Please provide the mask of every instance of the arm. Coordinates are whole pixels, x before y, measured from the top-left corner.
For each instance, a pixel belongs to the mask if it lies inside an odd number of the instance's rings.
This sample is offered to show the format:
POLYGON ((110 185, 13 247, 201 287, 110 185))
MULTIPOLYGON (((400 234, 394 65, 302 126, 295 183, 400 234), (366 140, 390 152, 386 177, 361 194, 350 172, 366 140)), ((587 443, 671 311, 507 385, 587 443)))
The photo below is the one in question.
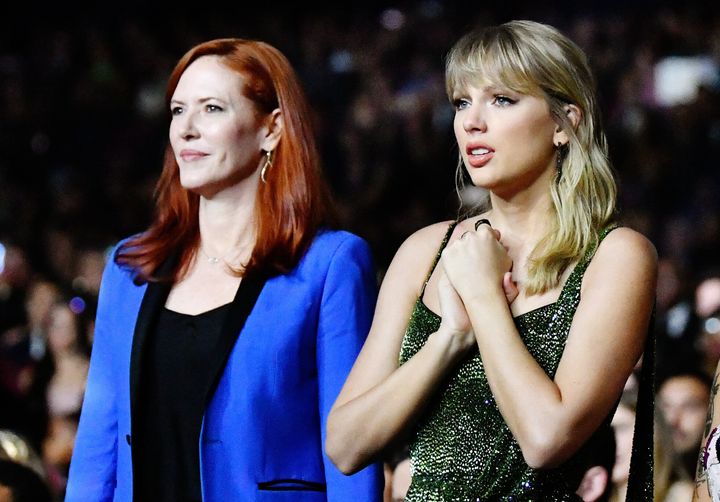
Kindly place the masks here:
POLYGON ((405 364, 398 368, 398 358, 403 337, 414 304, 421 289, 425 273, 431 265, 439 244, 447 228, 447 224, 438 224, 419 231, 408 238, 398 251, 385 276, 380 292, 370 333, 329 415, 326 445, 327 454, 342 472, 351 473, 367 464, 416 420, 425 404, 449 370, 475 342, 472 336, 460 337, 443 328, 431 336, 423 348, 405 364))
MULTIPOLYGON (((360 350, 368 332, 377 290, 371 255, 366 243, 354 235, 343 241, 332 257, 325 280, 318 324, 317 360, 322 442, 326 437, 327 418, 331 407, 360 350)), ((359 500, 379 501, 383 483, 383 472, 380 465, 372 465, 351 477, 343 476, 331 462, 324 454, 328 501, 343 500, 353 497, 359 500)))
POLYGON ((566 346, 554 378, 550 378, 527 350, 516 329, 501 287, 501 281, 508 267, 507 254, 490 230, 484 226, 446 249, 442 262, 452 284, 462 299, 473 327, 489 383, 505 421, 519 444, 528 465, 535 468, 555 466, 570 457, 589 437, 611 410, 642 351, 654 301, 656 274, 656 255, 652 244, 638 233, 624 228, 613 231, 602 243, 584 276, 580 303, 573 319, 566 346))
POLYGON ((116 301, 113 289, 113 283, 118 280, 120 272, 114 263, 110 262, 106 267, 99 296, 94 339, 86 389, 76 438, 72 456, 65 501, 108 501, 113 499, 116 482, 117 440, 117 419, 112 342, 112 322, 110 314, 116 301))
POLYGON ((695 483, 693 502, 720 502, 720 459, 718 453, 718 440, 720 436, 717 429, 720 424, 720 410, 718 392, 720 376, 720 363, 719 363, 712 383, 706 423, 701 450, 699 455, 695 483))

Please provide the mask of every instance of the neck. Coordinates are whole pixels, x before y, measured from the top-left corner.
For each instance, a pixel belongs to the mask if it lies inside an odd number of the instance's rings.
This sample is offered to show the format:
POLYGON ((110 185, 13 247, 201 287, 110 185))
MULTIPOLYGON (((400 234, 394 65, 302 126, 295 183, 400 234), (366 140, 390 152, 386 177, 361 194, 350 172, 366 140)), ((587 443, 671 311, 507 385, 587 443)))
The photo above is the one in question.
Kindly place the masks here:
POLYGON ((548 218, 552 209, 551 193, 547 192, 535 194, 526 192, 510 199, 503 198, 492 193, 490 198, 492 206, 491 215, 492 224, 501 231, 504 241, 521 243, 525 246, 533 247, 546 233, 548 218))
POLYGON ((254 245, 256 237, 255 206, 257 191, 256 185, 245 190, 240 185, 209 198, 200 196, 199 213, 199 224, 201 252, 209 257, 228 260, 232 262, 239 258, 246 259, 254 245))
POLYGON ((508 253, 513 262, 512 276, 522 291, 527 277, 527 260, 537 244, 544 236, 547 230, 552 208, 552 202, 549 189, 541 190, 518 191, 513 197, 504 197, 496 193, 490 192, 490 199, 492 208, 487 215, 493 227, 500 231, 502 244, 506 247, 508 253))

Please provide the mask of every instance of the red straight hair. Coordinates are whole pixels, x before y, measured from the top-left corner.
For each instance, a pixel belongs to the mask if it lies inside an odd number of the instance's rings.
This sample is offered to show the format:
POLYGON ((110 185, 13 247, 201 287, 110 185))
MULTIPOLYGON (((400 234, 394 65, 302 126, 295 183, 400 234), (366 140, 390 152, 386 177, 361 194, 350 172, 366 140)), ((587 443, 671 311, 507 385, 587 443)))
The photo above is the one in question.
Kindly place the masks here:
MULTIPOLYGON (((330 220, 330 194, 320 174, 320 160, 311 123, 312 115, 300 82, 288 60, 280 51, 266 43, 258 41, 229 38, 209 41, 195 46, 180 59, 169 78, 166 97, 168 105, 182 74, 193 61, 207 55, 219 56, 222 63, 243 77, 243 94, 253 102, 259 115, 269 114, 278 107, 282 111, 283 127, 265 183, 260 183, 255 207, 257 239, 250 259, 246 266, 235 272, 239 275, 246 275, 262 270, 269 273, 283 273, 294 267, 306 250, 319 227, 330 220)), ((115 257, 116 263, 132 267, 136 272, 138 282, 176 280, 183 278, 196 254, 199 244, 199 196, 183 188, 180 183, 179 168, 170 145, 166 147, 162 172, 155 191, 156 205, 154 220, 148 230, 122 244, 115 257), (176 249, 179 255, 177 264, 170 274, 160 277, 155 275, 158 268, 176 249)))

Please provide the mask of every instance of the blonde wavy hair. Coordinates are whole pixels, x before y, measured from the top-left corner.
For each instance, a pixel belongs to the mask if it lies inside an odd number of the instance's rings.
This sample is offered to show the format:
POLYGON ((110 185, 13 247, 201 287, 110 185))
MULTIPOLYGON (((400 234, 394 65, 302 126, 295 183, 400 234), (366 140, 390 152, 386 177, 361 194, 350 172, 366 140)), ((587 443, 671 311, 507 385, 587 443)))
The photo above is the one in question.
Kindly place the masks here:
MULTIPOLYGON (((479 82, 508 89, 512 91, 544 98, 555 121, 567 133, 569 140, 562 165, 562 174, 552 186, 552 216, 547 232, 530 253, 526 294, 540 294, 557 285, 564 271, 597 243, 601 231, 615 217, 617 189, 609 159, 607 143, 602 127, 595 92, 595 83, 585 55, 578 46, 553 27, 533 21, 518 20, 468 33, 455 44, 446 58, 446 89, 451 102, 456 92, 479 82), (580 111, 579 123, 575 127, 565 111, 568 104, 575 105, 580 111)), ((456 177, 459 191, 463 183, 463 164, 460 156, 456 177)), ((475 207, 471 215, 489 209, 489 201, 481 207, 475 207)))

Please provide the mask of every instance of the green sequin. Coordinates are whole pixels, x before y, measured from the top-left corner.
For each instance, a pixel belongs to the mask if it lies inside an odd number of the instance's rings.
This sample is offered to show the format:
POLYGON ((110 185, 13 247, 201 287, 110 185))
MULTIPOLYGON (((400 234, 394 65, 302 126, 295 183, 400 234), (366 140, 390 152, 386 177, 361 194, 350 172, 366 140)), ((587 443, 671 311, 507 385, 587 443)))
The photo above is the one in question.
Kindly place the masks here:
MULTIPOLYGON (((588 449, 584 448, 558 468, 539 470, 530 468, 525 462, 520 449, 500 413, 487 381, 480 355, 476 348, 457 368, 427 407, 427 411, 414 431, 409 444, 413 478, 406 500, 410 502, 519 501, 580 501, 575 492, 586 468, 583 457, 588 449)), ((556 302, 518 316, 514 320, 519 333, 529 351, 550 377, 554 376, 561 358, 574 314, 579 303, 582 277, 593 254, 594 248, 574 267, 556 302)), ((422 293, 414 307, 401 347, 400 364, 405 363, 424 346, 429 336, 439 329, 441 318, 423 304, 422 293)), ((597 440, 610 432, 611 413, 590 441, 597 440)), ((442 244, 436 262, 452 231, 451 226, 442 244)))

